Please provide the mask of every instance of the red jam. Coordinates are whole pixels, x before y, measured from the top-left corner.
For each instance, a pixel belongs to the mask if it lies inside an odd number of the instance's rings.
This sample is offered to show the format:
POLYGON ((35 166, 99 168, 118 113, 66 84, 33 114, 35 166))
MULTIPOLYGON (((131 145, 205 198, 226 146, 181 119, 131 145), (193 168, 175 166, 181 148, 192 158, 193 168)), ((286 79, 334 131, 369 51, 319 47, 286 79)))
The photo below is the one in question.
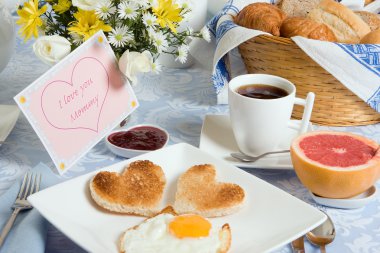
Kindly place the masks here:
POLYGON ((108 138, 109 142, 116 146, 128 149, 141 150, 155 150, 163 147, 167 140, 167 136, 165 132, 157 128, 148 126, 142 126, 140 127, 133 128, 127 131, 122 131, 111 134, 108 138))

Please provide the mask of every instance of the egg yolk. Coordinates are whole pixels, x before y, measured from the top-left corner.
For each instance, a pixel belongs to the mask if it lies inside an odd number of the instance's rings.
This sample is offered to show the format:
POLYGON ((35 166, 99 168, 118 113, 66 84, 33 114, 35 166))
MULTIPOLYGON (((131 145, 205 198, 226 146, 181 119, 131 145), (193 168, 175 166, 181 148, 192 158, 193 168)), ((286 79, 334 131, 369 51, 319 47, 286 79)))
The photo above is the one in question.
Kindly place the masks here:
POLYGON ((178 238, 190 237, 194 238, 203 237, 207 237, 211 228, 211 225, 209 221, 198 215, 183 215, 181 216, 176 216, 173 221, 172 220, 169 224, 169 230, 172 234, 178 238))

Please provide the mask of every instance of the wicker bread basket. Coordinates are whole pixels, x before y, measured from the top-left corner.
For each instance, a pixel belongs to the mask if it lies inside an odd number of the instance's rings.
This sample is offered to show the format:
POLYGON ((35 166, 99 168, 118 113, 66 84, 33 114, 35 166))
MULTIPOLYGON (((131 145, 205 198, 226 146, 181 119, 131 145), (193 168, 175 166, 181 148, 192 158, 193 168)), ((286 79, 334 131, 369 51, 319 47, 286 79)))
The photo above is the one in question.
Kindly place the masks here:
MULTIPOLYGON (((239 50, 245 64, 246 68, 249 73, 262 73, 275 75, 283 77, 289 80, 295 84, 297 89, 297 96, 301 98, 305 98, 308 92, 313 91, 316 95, 312 116, 312 122, 324 125, 337 126, 366 125, 380 122, 380 114, 374 110, 337 80, 329 73, 321 67, 306 54, 290 39, 281 37, 261 35, 251 39, 243 43, 239 46, 239 50)), ((303 108, 296 105, 292 117, 296 119, 302 118, 303 108)))

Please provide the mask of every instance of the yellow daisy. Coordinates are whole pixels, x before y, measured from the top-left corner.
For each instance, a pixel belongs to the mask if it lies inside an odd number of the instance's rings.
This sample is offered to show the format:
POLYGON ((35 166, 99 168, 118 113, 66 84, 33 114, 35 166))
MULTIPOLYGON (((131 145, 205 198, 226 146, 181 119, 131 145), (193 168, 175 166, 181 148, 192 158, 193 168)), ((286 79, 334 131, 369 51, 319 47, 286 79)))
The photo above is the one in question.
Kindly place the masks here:
POLYGON ((88 39, 97 32, 101 30, 105 31, 103 32, 108 32, 112 30, 112 26, 106 25, 103 21, 99 19, 95 12, 96 11, 86 11, 79 9, 78 12, 74 13, 74 16, 77 21, 74 21, 70 23, 70 27, 68 29, 71 33, 75 33, 79 35, 83 38, 84 41, 88 39))
POLYGON ((54 11, 57 13, 62 14, 68 10, 70 9, 71 5, 71 1, 67 0, 59 0, 58 3, 53 6, 54 11))
POLYGON ((29 39, 33 35, 36 39, 38 36, 38 27, 41 27, 43 24, 43 20, 39 17, 46 12, 47 8, 45 4, 40 10, 38 7, 38 0, 30 0, 24 4, 23 8, 17 10, 17 14, 19 15, 20 19, 18 19, 16 23, 21 26, 19 33, 24 37, 25 41, 29 39))
POLYGON ((157 7, 153 8, 153 12, 157 18, 156 22, 162 27, 164 28, 164 27, 168 26, 172 32, 176 33, 176 29, 177 23, 181 22, 182 21, 182 17, 180 14, 182 10, 177 4, 173 4, 172 0, 159 0, 157 7))

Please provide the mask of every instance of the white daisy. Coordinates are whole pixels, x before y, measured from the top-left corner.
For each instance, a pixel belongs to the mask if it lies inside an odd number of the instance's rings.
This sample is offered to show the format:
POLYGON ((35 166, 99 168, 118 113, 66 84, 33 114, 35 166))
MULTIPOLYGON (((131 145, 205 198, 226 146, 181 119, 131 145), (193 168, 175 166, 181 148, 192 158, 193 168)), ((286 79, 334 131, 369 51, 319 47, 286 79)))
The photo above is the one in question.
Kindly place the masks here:
POLYGON ((76 33, 71 33, 70 35, 72 39, 71 42, 73 44, 77 46, 81 45, 83 42, 83 37, 79 35, 76 33))
POLYGON ((124 19, 133 19, 137 16, 138 12, 137 14, 138 5, 134 2, 123 2, 119 4, 118 7, 119 18, 124 19))
POLYGON ((202 38, 208 42, 212 41, 211 40, 210 32, 209 31, 207 27, 206 26, 202 28, 200 32, 202 36, 202 38))
POLYGON ((165 35, 161 32, 163 31, 159 31, 157 32, 152 32, 153 42, 156 47, 158 52, 160 53, 166 49, 168 48, 168 40, 167 42, 165 35))
POLYGON ((129 31, 127 26, 118 26, 111 31, 108 37, 109 43, 116 47, 122 47, 126 45, 129 42, 133 40, 133 35, 131 31, 129 31))
POLYGON ((187 27, 186 31, 186 35, 191 36, 192 35, 194 31, 192 27, 188 26, 190 27, 187 27))
POLYGON ((183 16, 182 22, 189 21, 189 20, 192 16, 193 1, 189 0, 176 0, 176 2, 175 3, 182 9, 181 14, 182 18, 183 16))
POLYGON ((186 62, 189 50, 189 46, 185 44, 184 44, 182 45, 181 45, 178 49, 176 61, 178 60, 179 62, 184 63, 186 62))
POLYGON ((154 62, 152 62, 151 66, 152 72, 153 72, 157 74, 160 72, 161 72, 162 66, 157 60, 154 62))
POLYGON ((148 8, 150 4, 148 0, 131 0, 131 2, 135 2, 138 6, 145 8, 148 8))
POLYGON ((148 7, 150 7, 154 8, 158 6, 158 1, 156 0, 147 0, 148 4, 148 7))
POLYGON ((147 27, 147 31, 149 36, 152 41, 154 40, 154 37, 156 33, 154 26, 152 27, 147 27))
POLYGON ((150 27, 154 25, 157 19, 158 18, 154 15, 150 13, 144 13, 142 17, 143 21, 144 24, 148 27, 150 27))
POLYGON ((193 5, 192 1, 188 0, 177 0, 176 2, 178 5, 180 7, 186 11, 188 11, 192 9, 193 5))
POLYGON ((101 2, 96 5, 95 10, 96 14, 102 19, 104 20, 106 19, 116 12, 116 7, 114 6, 113 5, 111 1, 99 1, 101 2))
MULTIPOLYGON (((157 33, 155 28, 157 27, 153 26, 151 27, 147 27, 146 30, 148 34, 150 41, 154 43, 153 44, 156 45, 154 42, 155 42, 156 33, 157 33)), ((158 27, 157 32, 159 29, 158 27)))

